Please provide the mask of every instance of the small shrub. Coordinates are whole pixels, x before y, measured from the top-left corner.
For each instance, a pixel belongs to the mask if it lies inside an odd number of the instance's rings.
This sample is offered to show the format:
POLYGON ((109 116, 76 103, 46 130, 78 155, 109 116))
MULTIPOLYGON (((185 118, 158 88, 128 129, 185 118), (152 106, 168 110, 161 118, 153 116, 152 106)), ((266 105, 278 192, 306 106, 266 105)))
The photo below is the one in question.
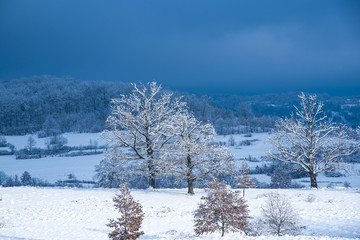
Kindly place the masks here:
POLYGON ((333 171, 331 172, 325 172, 325 176, 328 177, 343 177, 346 175, 338 171, 333 171))
POLYGON ((346 188, 350 188, 351 186, 349 182, 345 181, 344 184, 345 189, 346 188))
POLYGON ((280 236, 287 234, 295 235, 300 229, 297 222, 298 217, 289 200, 284 196, 277 193, 271 193, 267 194, 266 204, 262 207, 262 220, 265 226, 266 226, 270 233, 280 236))

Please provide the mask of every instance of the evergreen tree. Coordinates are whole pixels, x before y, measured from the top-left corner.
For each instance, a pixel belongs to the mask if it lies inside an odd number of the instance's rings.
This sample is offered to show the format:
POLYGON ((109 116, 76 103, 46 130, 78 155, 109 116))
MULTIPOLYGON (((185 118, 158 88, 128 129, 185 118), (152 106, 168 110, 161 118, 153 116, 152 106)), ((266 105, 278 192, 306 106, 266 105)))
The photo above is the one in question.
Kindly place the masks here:
POLYGON ((251 188, 255 186, 255 184, 252 179, 250 175, 249 174, 250 171, 248 167, 247 166, 246 161, 244 158, 242 162, 242 167, 239 172, 239 176, 237 176, 237 180, 238 184, 236 184, 242 188, 243 188, 243 198, 245 195, 245 189, 247 188, 251 188))
POLYGON ((109 224, 106 225, 115 229, 109 234, 109 238, 113 240, 121 240, 136 239, 145 233, 143 231, 139 231, 144 217, 144 214, 142 210, 142 206, 138 202, 134 201, 133 197, 131 196, 129 188, 125 184, 121 185, 120 194, 116 195, 113 199, 115 208, 118 210, 121 216, 115 220, 111 219, 109 224))
POLYGON ((208 192, 207 196, 202 197, 203 202, 199 206, 194 215, 195 221, 194 229, 196 234, 199 235, 221 231, 221 236, 224 236, 225 232, 245 231, 248 225, 249 216, 248 213, 248 207, 245 200, 241 197, 239 197, 238 192, 232 192, 227 186, 220 184, 217 180, 213 180, 210 184, 210 188, 205 191, 208 192))
POLYGON ((15 174, 14 181, 14 186, 21 186, 21 183, 17 174, 15 174))
POLYGON ((31 175, 30 175, 28 171, 24 171, 24 172, 21 177, 20 180, 21 180, 21 184, 26 186, 31 185, 32 181, 31 175))
POLYGON ((271 188, 289 188, 291 185, 291 181, 292 181, 290 172, 285 169, 281 167, 279 167, 275 169, 271 177, 271 188))

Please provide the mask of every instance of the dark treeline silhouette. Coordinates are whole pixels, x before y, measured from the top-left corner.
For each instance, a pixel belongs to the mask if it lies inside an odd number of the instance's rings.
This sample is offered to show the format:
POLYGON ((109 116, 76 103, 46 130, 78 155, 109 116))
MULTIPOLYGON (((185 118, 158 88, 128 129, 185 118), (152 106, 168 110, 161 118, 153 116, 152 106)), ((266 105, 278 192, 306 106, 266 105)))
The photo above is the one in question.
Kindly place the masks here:
MULTIPOLYGON (((254 120, 262 119, 266 116, 276 116, 281 118, 290 116, 294 109, 294 106, 299 107, 298 96, 301 92, 289 92, 285 93, 279 93, 250 96, 228 95, 216 95, 212 96, 212 102, 218 107, 231 110, 243 117, 247 117, 254 120)), ((324 111, 330 121, 347 125, 353 127, 360 125, 360 96, 333 96, 326 94, 317 94, 319 101, 324 103, 324 111)))
POLYGON ((0 133, 7 134, 22 134, 31 133, 42 130, 46 133, 52 132, 68 132, 72 131, 81 132, 99 132, 103 130, 105 120, 109 113, 109 103, 111 98, 114 98, 129 90, 129 85, 121 82, 105 82, 77 81, 70 78, 58 78, 57 77, 36 77, 5 82, 0 82, 0 133))
MULTIPOLYGON (((0 134, 8 135, 23 134, 39 132, 39 136, 50 136, 66 132, 101 132, 105 126, 105 121, 110 112, 110 100, 128 92, 132 89, 130 83, 97 81, 80 81, 69 78, 60 78, 48 76, 35 77, 19 79, 6 82, 0 82, 0 134)), ((193 94, 174 92, 175 97, 182 97, 198 120, 205 122, 209 121, 213 124, 218 134, 230 134, 269 131, 279 117, 289 116, 293 107, 297 102, 297 93, 289 93, 254 96, 197 96, 193 94)), ((331 97, 327 95, 320 95, 319 99, 325 102, 326 110, 330 120, 354 126, 360 125, 360 108, 359 97, 331 97)))

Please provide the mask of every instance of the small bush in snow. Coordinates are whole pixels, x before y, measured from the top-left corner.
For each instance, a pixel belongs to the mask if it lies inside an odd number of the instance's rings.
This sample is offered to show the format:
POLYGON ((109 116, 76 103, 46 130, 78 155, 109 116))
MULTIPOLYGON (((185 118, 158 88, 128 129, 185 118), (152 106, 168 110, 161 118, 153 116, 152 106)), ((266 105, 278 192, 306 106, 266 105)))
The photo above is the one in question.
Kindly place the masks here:
POLYGON ((351 184, 349 182, 345 181, 344 184, 345 189, 346 188, 350 188, 351 186, 351 184))
POLYGON ((267 197, 265 204, 262 208, 262 221, 264 225, 268 230, 271 234, 275 234, 281 236, 285 234, 289 234, 294 235, 298 232, 300 228, 298 225, 297 215, 290 202, 286 197, 277 193, 272 192, 266 195, 267 197))
POLYGON ((245 200, 239 196, 239 192, 233 192, 226 186, 220 183, 215 179, 210 185, 210 189, 206 189, 207 195, 202 197, 203 202, 199 206, 194 215, 195 221, 194 229, 196 234, 199 235, 216 232, 220 232, 223 237, 225 232, 246 231, 248 224, 249 217, 248 212, 248 207, 245 200))
POLYGON ((121 216, 115 220, 111 219, 109 224, 106 225, 115 229, 109 234, 109 238, 113 240, 119 240, 136 239, 145 233, 143 231, 139 231, 144 217, 144 214, 142 210, 142 206, 138 202, 134 201, 133 197, 131 196, 129 188, 125 184, 121 185, 120 194, 116 195, 113 199, 115 208, 118 210, 121 216))

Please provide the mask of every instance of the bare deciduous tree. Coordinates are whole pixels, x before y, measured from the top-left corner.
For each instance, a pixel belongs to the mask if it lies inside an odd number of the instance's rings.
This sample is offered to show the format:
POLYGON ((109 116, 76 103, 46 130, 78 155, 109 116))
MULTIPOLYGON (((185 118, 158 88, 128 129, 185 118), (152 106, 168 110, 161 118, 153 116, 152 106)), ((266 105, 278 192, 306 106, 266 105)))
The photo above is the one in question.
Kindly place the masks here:
POLYGON ((286 234, 295 234, 299 229, 297 221, 298 217, 293 208, 289 200, 284 196, 277 193, 272 192, 272 193, 267 194, 267 198, 265 204, 262 208, 262 222, 269 228, 270 232, 275 234, 279 236, 286 234))
MULTIPOLYGON (((185 104, 178 99, 172 99, 172 94, 168 93, 160 93, 162 87, 153 82, 139 88, 134 83, 134 89, 130 95, 122 95, 117 99, 111 100, 111 113, 107 120, 108 128, 103 131, 103 135, 108 141, 113 149, 117 149, 117 151, 108 151, 108 154, 115 153, 120 165, 131 166, 134 174, 144 176, 149 179, 149 186, 155 188, 155 179, 159 174, 158 157, 160 149, 174 136, 169 134, 165 127, 164 123, 169 121, 179 109, 183 108, 185 104)), ((114 158, 113 155, 108 158, 114 158)))
POLYGON ((28 138, 27 142, 27 146, 30 153, 31 153, 36 143, 36 142, 32 135, 31 134, 28 138))
POLYGON ((272 157, 286 163, 296 164, 300 166, 309 173, 311 183, 311 187, 317 188, 317 174, 323 172, 329 172, 339 168, 338 163, 342 161, 343 157, 353 154, 359 146, 349 140, 347 134, 338 127, 331 123, 325 121, 326 117, 322 110, 323 104, 317 101, 316 95, 306 95, 302 92, 299 96, 301 103, 301 108, 296 110, 296 114, 297 118, 293 117, 283 119, 277 122, 276 127, 276 131, 270 139, 274 149, 268 154, 272 157))
POLYGON ((248 211, 248 207, 245 200, 239 196, 238 192, 233 192, 224 185, 215 180, 210 184, 210 188, 206 190, 209 194, 201 198, 203 201, 195 212, 195 234, 200 235, 208 233, 220 232, 223 237, 226 232, 245 231, 248 225, 249 216, 248 211))
POLYGON ((134 201, 133 197, 131 196, 129 188, 124 184, 120 187, 120 194, 116 195, 113 199, 115 208, 118 210, 121 216, 115 220, 111 219, 109 224, 106 225, 115 229, 109 234, 109 238, 116 240, 125 240, 136 239, 145 233, 143 231, 139 231, 144 217, 144 214, 142 210, 142 206, 138 202, 134 201))

